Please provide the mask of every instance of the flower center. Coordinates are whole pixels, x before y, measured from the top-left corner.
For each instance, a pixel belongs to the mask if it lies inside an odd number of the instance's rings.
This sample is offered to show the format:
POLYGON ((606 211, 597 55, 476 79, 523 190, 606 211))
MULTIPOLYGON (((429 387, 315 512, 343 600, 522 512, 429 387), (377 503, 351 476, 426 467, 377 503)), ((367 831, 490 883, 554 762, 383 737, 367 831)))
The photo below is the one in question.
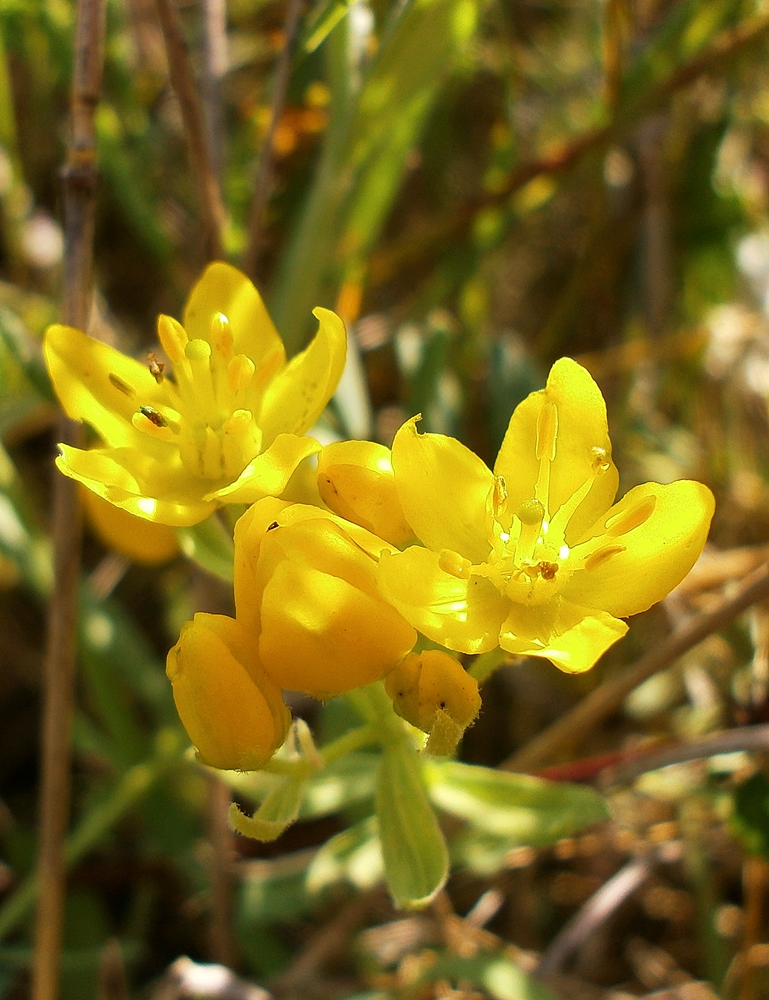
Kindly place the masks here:
MULTIPOLYGON (((220 312, 212 320, 210 340, 189 339, 181 324, 167 316, 160 316, 158 322, 159 339, 174 369, 175 383, 169 386, 171 404, 160 409, 141 405, 131 418, 135 427, 154 438, 178 445, 183 464, 191 474, 210 480, 234 480, 262 450, 262 436, 257 420, 264 392, 282 360, 277 354, 270 356, 258 372, 252 359, 245 355, 235 353, 233 337, 228 318, 220 312)), ((163 381, 163 369, 153 354, 149 356, 150 371, 158 382, 163 381)))
POLYGON ((555 402, 546 401, 537 421, 536 452, 539 468, 533 497, 525 500, 512 515, 508 508, 508 493, 504 477, 496 475, 487 502, 487 509, 491 550, 487 563, 465 568, 465 575, 473 574, 486 577, 513 602, 530 605, 541 605, 551 600, 575 571, 591 571, 626 549, 621 537, 645 522, 652 514, 656 501, 654 497, 647 497, 606 519, 602 532, 571 547, 565 542, 572 519, 598 479, 610 469, 609 455, 602 446, 589 448, 589 474, 577 490, 555 510, 551 511, 550 489, 552 465, 557 454, 558 412, 555 402))

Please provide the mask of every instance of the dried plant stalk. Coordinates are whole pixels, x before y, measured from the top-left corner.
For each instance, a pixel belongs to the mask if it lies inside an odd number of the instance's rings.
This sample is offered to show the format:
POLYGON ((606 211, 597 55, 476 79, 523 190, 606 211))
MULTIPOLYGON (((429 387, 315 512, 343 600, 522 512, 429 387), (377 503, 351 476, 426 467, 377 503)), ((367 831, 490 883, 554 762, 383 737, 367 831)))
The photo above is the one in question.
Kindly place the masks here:
MULTIPOLYGON (((76 483, 58 474, 54 479, 52 524, 55 578, 49 614, 45 662, 38 865, 38 879, 41 887, 36 920, 32 992, 33 1000, 55 1000, 58 995, 62 916, 65 886, 64 842, 69 815, 71 746, 80 556, 81 520, 76 483)), ((71 110, 71 142, 63 174, 65 252, 62 318, 69 325, 87 329, 90 308, 95 200, 98 173, 96 164, 94 119, 100 91, 104 48, 106 0, 78 0, 71 110)), ((61 441, 81 446, 82 426, 62 418, 59 429, 61 441)))

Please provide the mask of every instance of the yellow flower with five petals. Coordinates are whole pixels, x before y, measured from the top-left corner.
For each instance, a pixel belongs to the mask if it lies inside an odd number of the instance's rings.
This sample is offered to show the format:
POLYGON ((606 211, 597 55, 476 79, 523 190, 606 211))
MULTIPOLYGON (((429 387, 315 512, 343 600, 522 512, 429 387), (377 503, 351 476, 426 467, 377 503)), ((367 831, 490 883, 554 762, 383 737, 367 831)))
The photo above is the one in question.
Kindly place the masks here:
POLYGON ((681 481, 666 485, 650 483, 634 488, 614 505, 619 476, 612 460, 604 399, 588 372, 569 358, 554 364, 545 388, 528 396, 513 414, 493 470, 458 441, 442 435, 417 433, 415 417, 398 431, 391 451, 399 504, 421 545, 381 555, 377 577, 381 592, 422 634, 450 649, 476 654, 499 646, 513 653, 546 658, 568 673, 585 671, 628 630, 623 618, 641 612, 664 597, 686 575, 703 549, 714 508, 712 493, 699 482, 681 481))
POLYGON ((158 318, 158 336, 174 371, 170 379, 153 355, 146 366, 73 328, 57 325, 50 327, 45 338, 46 361, 57 393, 68 416, 90 423, 105 445, 86 451, 62 445, 57 463, 61 471, 119 507, 148 520, 174 525, 192 525, 204 519, 221 503, 250 504, 263 497, 280 495, 300 462, 321 447, 305 435, 323 411, 338 383, 345 362, 346 336, 343 323, 333 312, 318 307, 314 312, 320 328, 310 345, 290 361, 257 290, 243 274, 223 262, 211 263, 193 289, 186 306, 182 325, 166 315, 158 318))

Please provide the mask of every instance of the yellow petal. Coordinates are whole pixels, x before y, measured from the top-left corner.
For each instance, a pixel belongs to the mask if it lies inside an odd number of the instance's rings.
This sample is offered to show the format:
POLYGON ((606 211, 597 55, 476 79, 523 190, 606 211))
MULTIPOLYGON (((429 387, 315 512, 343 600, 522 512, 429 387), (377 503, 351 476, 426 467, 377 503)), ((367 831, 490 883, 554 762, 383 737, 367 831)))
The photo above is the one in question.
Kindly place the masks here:
POLYGON ((281 433, 304 434, 318 419, 335 391, 344 367, 346 355, 346 332, 342 320, 330 310, 317 307, 313 313, 319 322, 318 332, 307 348, 293 358, 274 378, 266 390, 258 421, 267 444, 281 433))
POLYGON ((290 713, 283 702, 280 690, 264 671, 260 663, 256 639, 233 619, 222 615, 198 614, 183 627, 179 641, 168 654, 167 673, 172 683, 174 698, 180 717, 203 762, 221 769, 256 770, 263 766, 284 741, 290 724, 290 713))
POLYGON ((250 280, 234 267, 223 262, 214 262, 208 266, 190 293, 185 309, 183 324, 189 338, 210 341, 212 324, 216 315, 221 312, 228 318, 233 336, 236 353, 250 357, 258 370, 268 363, 278 368, 285 360, 285 353, 281 339, 275 328, 259 293, 250 280))
POLYGON ((218 501, 220 503, 236 503, 251 504, 267 496, 275 496, 281 494, 298 465, 307 457, 320 451, 321 445, 313 439, 292 434, 279 434, 267 449, 250 462, 237 479, 233 483, 207 494, 206 499, 218 501))
POLYGON ((536 457, 538 420, 546 403, 554 403, 557 411, 557 428, 554 459, 550 471, 549 513, 551 517, 592 476, 597 453, 592 449, 601 449, 610 468, 594 479, 594 485, 571 519, 566 539, 570 545, 613 503, 618 483, 618 473, 612 461, 605 403, 598 387, 586 369, 569 358, 562 358, 552 366, 545 389, 530 394, 514 411, 495 465, 495 474, 504 476, 508 493, 508 509, 515 512, 523 502, 533 497, 539 471, 539 462, 536 457))
POLYGON ((424 545, 437 551, 446 548, 454 550, 474 563, 481 563, 488 557, 490 546, 485 530, 485 515, 486 499, 493 482, 492 474, 480 458, 455 439, 439 434, 418 434, 416 427, 416 417, 405 423, 396 434, 392 450, 392 460, 401 505, 407 521, 424 545))
POLYGON ((381 445, 366 441, 342 441, 325 446, 319 455, 317 475, 318 488, 323 501, 336 513, 348 520, 360 525, 399 547, 414 541, 414 534, 407 522, 399 501, 389 449, 381 445))
POLYGON ((476 575, 464 580, 444 571, 439 564, 440 554, 416 546, 395 554, 382 553, 377 576, 380 589, 385 598, 396 607, 413 626, 429 638, 447 648, 466 653, 479 653, 495 648, 498 644, 499 629, 508 612, 510 602, 487 580, 476 575))
POLYGON ((192 476, 182 468, 177 452, 171 452, 166 461, 158 461, 154 456, 129 447, 116 449, 93 449, 85 451, 60 444, 61 454, 56 463, 62 473, 80 482, 99 496, 138 517, 168 525, 185 526, 196 524, 213 512, 214 505, 204 500, 201 490, 209 484, 192 476))
POLYGON ((155 452, 162 443, 147 437, 135 429, 131 421, 134 413, 142 406, 163 407, 172 403, 168 382, 157 384, 148 367, 71 327, 53 325, 45 333, 44 348, 47 365, 57 394, 66 413, 73 419, 86 421, 111 448, 131 445, 155 452))
POLYGON ((701 553, 705 543, 714 509, 714 499, 708 487, 693 481, 680 481, 667 485, 649 483, 634 488, 586 533, 586 538, 603 535, 607 521, 621 524, 621 514, 641 505, 648 498, 654 498, 654 508, 647 520, 623 534, 610 536, 606 541, 624 546, 624 551, 618 552, 595 567, 575 572, 561 590, 564 596, 582 605, 600 608, 619 617, 625 617, 645 610, 666 596, 687 574, 701 553))
POLYGON ((508 617, 501 629, 499 643, 502 648, 512 653, 549 659, 560 669, 569 673, 579 673, 590 669, 607 649, 626 634, 628 627, 626 623, 602 611, 581 607, 559 597, 548 604, 532 607, 516 604, 511 606, 508 617))
MULTIPOLYGON (((260 629, 259 607, 263 590, 269 571, 260 562, 261 548, 269 533, 272 542, 275 527, 286 528, 306 522, 320 522, 309 529, 309 540, 306 552, 315 552, 328 535, 328 525, 345 536, 352 560, 357 561, 367 552, 366 562, 368 575, 366 586, 372 594, 376 592, 374 564, 384 550, 388 550, 386 543, 359 526, 348 523, 338 516, 309 505, 293 504, 274 498, 265 498, 252 506, 237 522, 234 534, 234 591, 237 617, 257 635, 260 629)), ((284 558, 293 536, 283 534, 280 539, 284 542, 272 556, 273 561, 284 558)), ((301 541, 291 547, 291 551, 302 551, 306 542, 301 541)))
MULTIPOLYGON (((344 579, 306 564, 283 559, 271 571, 263 592, 259 646, 265 667, 280 686, 322 697, 351 690, 384 677, 413 646, 416 639, 415 631, 394 608, 344 579)), ((287 533, 293 529, 279 529, 287 533)))
POLYGON ((155 523, 136 516, 112 504, 90 490, 82 488, 81 495, 90 526, 106 546, 138 564, 150 566, 162 564, 176 557, 179 553, 179 544, 175 530, 166 524, 155 523))

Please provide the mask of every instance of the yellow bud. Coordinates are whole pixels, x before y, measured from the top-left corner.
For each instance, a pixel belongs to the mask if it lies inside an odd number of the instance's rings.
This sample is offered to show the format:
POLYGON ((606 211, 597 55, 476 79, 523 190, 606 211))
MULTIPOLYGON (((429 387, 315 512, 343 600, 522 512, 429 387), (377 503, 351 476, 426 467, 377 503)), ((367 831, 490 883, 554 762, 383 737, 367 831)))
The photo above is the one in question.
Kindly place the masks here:
POLYGON ((457 659, 440 650, 427 650, 420 654, 411 653, 386 677, 385 686, 397 714, 422 731, 431 733, 437 722, 446 717, 457 726, 457 740, 465 728, 475 720, 481 705, 477 682, 464 669, 457 659))
POLYGON ((414 534, 405 518, 398 497, 389 449, 381 445, 364 441, 343 441, 326 446, 320 454, 318 468, 318 487, 321 497, 331 510, 350 521, 363 527, 394 545, 401 547, 415 540, 414 534))
POLYGON ((144 519, 116 506, 90 490, 82 486, 80 493, 89 525, 104 545, 130 560, 142 565, 159 565, 172 559, 179 554, 178 538, 173 527, 144 519))
POLYGON ((281 691, 265 672, 259 658, 257 640, 237 621, 226 616, 199 613, 183 626, 178 643, 168 653, 166 672, 173 686, 173 695, 180 718, 202 762, 216 768, 249 771, 263 767, 285 740, 291 721, 290 713, 283 701, 281 691))

